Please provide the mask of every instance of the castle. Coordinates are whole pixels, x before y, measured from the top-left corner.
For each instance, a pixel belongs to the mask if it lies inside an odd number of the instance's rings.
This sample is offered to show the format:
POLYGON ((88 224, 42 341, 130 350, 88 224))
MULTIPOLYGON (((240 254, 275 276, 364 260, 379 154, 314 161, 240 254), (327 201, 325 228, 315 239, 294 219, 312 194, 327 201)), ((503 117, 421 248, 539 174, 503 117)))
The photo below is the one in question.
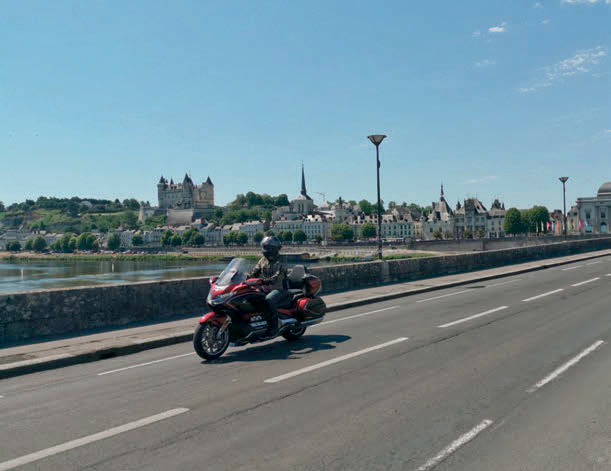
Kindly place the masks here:
POLYGON ((186 174, 182 183, 175 183, 171 178, 169 182, 162 175, 157 185, 158 195, 158 205, 160 209, 189 209, 202 210, 214 208, 214 185, 209 177, 200 185, 194 185, 190 175, 186 174))

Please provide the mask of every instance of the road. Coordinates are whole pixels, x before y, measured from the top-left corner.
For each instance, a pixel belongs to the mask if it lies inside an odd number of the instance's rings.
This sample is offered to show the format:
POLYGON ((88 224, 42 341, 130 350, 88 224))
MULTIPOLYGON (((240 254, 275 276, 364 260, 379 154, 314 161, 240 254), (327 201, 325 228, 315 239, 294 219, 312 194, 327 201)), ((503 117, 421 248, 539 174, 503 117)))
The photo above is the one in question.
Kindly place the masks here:
POLYGON ((600 259, 331 313, 323 324, 311 328, 300 342, 279 341, 233 349, 215 363, 201 362, 188 343, 111 359, 0 381, 0 469, 41 470, 422 470, 611 470, 611 256, 600 259))

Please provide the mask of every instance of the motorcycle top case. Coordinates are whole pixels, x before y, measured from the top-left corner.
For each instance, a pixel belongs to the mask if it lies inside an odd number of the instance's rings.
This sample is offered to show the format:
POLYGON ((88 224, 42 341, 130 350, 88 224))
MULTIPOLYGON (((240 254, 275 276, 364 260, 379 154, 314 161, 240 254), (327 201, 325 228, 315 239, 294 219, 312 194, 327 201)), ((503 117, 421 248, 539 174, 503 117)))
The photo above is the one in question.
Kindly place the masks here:
POLYGON ((321 317, 325 314, 326 310, 326 306, 323 300, 319 296, 314 298, 303 298, 298 301, 299 308, 303 316, 303 321, 313 320, 321 317))

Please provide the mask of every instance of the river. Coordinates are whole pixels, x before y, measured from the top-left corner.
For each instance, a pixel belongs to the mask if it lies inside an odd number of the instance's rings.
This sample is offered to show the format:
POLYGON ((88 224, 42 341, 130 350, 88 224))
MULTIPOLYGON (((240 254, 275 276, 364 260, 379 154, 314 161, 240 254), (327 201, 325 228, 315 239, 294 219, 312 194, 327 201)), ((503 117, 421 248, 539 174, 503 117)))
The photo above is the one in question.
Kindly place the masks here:
POLYGON ((166 280, 206 276, 220 273, 227 263, 222 262, 202 263, 186 263, 179 261, 114 261, 110 260, 96 261, 59 261, 49 260, 41 261, 7 263, 0 261, 0 294, 46 289, 89 286, 129 282, 166 280))

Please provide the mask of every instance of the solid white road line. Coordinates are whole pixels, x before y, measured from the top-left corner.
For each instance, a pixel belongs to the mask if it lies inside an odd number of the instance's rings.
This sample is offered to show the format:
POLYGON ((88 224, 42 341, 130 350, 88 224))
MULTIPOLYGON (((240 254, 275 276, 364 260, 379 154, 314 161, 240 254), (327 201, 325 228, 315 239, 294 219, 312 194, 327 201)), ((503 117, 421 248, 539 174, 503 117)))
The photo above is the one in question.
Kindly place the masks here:
POLYGON ((444 328, 448 327, 465 322, 477 318, 496 312, 503 310, 508 308, 508 306, 502 306, 484 312, 463 318, 444 324, 438 326, 438 328, 444 328))
POLYGON ((591 282, 596 281, 600 279, 601 278, 597 277, 592 279, 591 279, 581 282, 574 284, 570 285, 573 287, 577 287, 591 282))
POLYGON ((565 289, 560 288, 552 291, 535 296, 525 299, 521 300, 524 302, 528 302, 534 300, 560 292, 564 290, 565 289))
POLYGON ((433 297, 420 300, 417 301, 417 303, 421 303, 424 302, 443 298, 460 294, 469 292, 473 292, 473 290, 464 290, 456 292, 433 297))
POLYGON ((531 393, 542 387, 559 376, 563 373, 569 368, 577 363, 583 358, 594 351, 603 344, 606 343, 602 340, 598 340, 593 344, 571 359, 558 368, 527 390, 528 393, 531 393))
POLYGON ((189 409, 183 408, 177 408, 116 427, 61 444, 7 461, 0 462, 0 471, 4 471, 13 469, 75 448, 83 446, 120 434, 175 416, 189 411, 189 409))
POLYGON ((566 271, 574 269, 583 267, 583 265, 579 265, 575 266, 562 269, 562 271, 566 271))
POLYGON ((350 319, 356 318, 389 310, 398 308, 401 306, 393 306, 389 307, 376 310, 358 314, 339 318, 328 321, 323 322, 319 324, 315 324, 313 327, 339 322, 350 319))
POLYGON ((99 376, 105 375, 130 369, 162 362, 178 358, 189 356, 195 354, 195 352, 190 352, 192 353, 187 353, 170 357, 165 358, 152 361, 144 363, 138 364, 116 369, 103 372, 96 374, 99 376))
POLYGON ((486 286, 487 288, 492 287, 494 287, 511 283, 522 280, 521 278, 517 278, 511 280, 493 284, 487 285, 486 286))
POLYGON ((493 423, 493 421, 486 419, 468 432, 464 434, 450 444, 434 457, 430 459, 424 464, 417 469, 417 471, 426 471, 436 466, 462 446, 466 444, 475 438, 479 434, 493 423))
POLYGON ((593 261, 595 262, 586 263, 586 265, 592 265, 602 263, 602 261, 593 261))
POLYGON ((408 338, 401 337, 391 341, 371 347, 348 354, 307 367, 303 368, 278 376, 264 380, 265 383, 275 383, 300 375, 340 362, 346 360, 371 352, 408 340, 408 338))

